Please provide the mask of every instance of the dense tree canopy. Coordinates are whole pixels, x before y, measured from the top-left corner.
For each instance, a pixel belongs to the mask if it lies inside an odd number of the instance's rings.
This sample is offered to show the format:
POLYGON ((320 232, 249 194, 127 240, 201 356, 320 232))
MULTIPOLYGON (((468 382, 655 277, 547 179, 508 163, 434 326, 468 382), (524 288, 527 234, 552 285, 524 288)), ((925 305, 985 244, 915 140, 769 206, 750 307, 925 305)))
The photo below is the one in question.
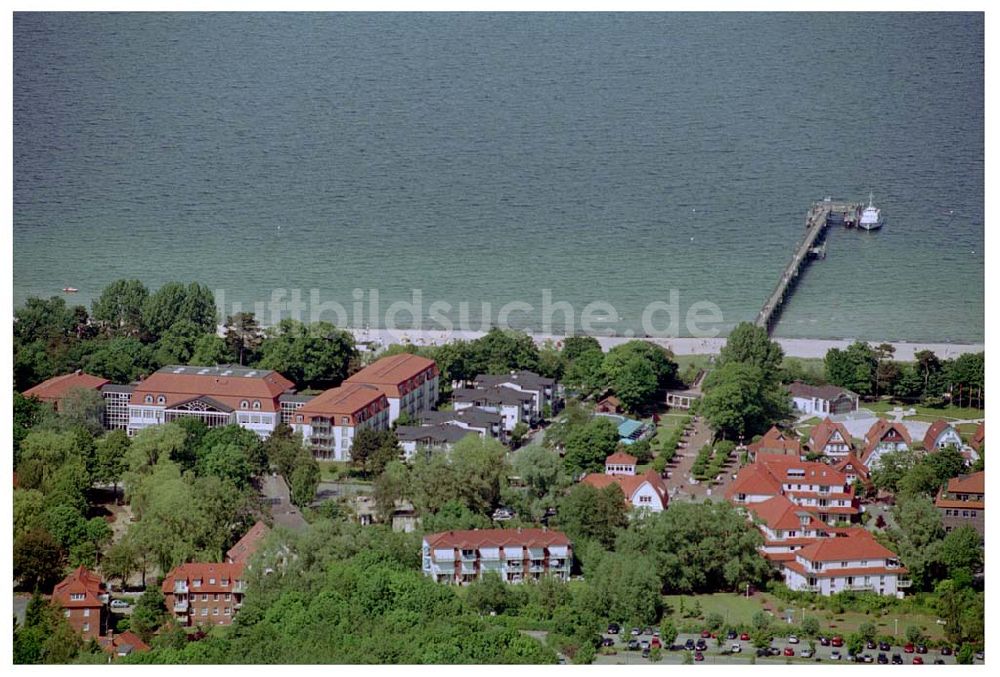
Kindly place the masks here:
POLYGON ((619 441, 618 427, 613 419, 603 416, 594 416, 586 423, 573 429, 566 438, 564 459, 566 467, 571 473, 590 472, 598 472, 603 468, 606 457, 613 453, 619 441))
POLYGON ((319 322, 308 325, 286 318, 268 332, 260 347, 261 356, 257 364, 261 367, 278 371, 295 382, 299 388, 326 388, 338 385, 347 375, 351 363, 357 359, 353 335, 326 322, 319 322))

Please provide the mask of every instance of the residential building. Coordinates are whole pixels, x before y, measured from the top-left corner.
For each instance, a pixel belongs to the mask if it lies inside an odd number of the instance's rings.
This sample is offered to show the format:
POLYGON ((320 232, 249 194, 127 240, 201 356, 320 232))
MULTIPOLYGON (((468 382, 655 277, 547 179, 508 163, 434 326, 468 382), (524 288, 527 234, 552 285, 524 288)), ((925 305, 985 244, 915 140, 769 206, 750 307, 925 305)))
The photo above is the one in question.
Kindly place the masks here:
POLYGON ((844 474, 847 482, 853 485, 859 481, 864 488, 866 493, 874 489, 868 468, 861 462, 852 451, 838 462, 833 465, 834 469, 844 474))
POLYGON ((377 430, 388 430, 390 426, 390 404, 383 390, 375 386, 357 383, 346 383, 339 387, 328 390, 308 401, 294 412, 291 428, 302 434, 305 445, 311 449, 315 459, 349 461, 351 448, 357 429, 370 428, 377 430))
POLYGON ((241 563, 246 565, 248 561, 257 551, 263 541, 270 532, 270 528, 262 521, 257 521, 237 543, 226 552, 226 563, 241 563))
POLYGON ((42 402, 50 404, 58 411, 62 400, 72 391, 80 389, 100 392, 102 386, 111 382, 107 379, 85 373, 80 370, 51 378, 23 392, 24 397, 32 397, 42 402))
POLYGON ((953 447, 957 450, 961 449, 963 445, 960 435, 955 427, 944 420, 940 419, 933 422, 928 429, 923 439, 923 446, 925 450, 929 452, 943 449, 949 447, 953 447))
POLYGON ((842 423, 836 422, 827 417, 811 429, 809 440, 809 450, 814 454, 822 454, 830 458, 839 459, 844 457, 851 452, 853 445, 850 434, 842 423))
POLYGON ((610 475, 625 475, 632 476, 636 474, 637 457, 621 452, 616 452, 605 459, 605 474, 610 475))
POLYGON ((129 418, 129 405, 135 385, 124 385, 108 383, 101 387, 100 391, 105 403, 105 407, 103 424, 106 430, 128 430, 129 418))
POLYGON ((777 495, 766 500, 748 505, 747 508, 764 537, 765 541, 761 549, 763 555, 771 561, 777 563, 794 559, 794 552, 820 538, 831 537, 831 529, 812 513, 797 505, 784 495, 777 495))
POLYGON ((461 388, 453 391, 452 396, 454 410, 461 410, 474 407, 501 414, 503 422, 503 429, 506 434, 510 434, 518 423, 523 422, 529 426, 531 421, 534 396, 530 393, 503 387, 492 387, 480 389, 461 388))
POLYGON ((395 432, 402 448, 404 457, 408 460, 414 457, 418 448, 424 448, 440 450, 448 450, 458 441, 468 436, 480 436, 477 431, 462 427, 445 424, 436 424, 424 426, 398 426, 395 432))
POLYGON ((621 404, 619 399, 615 396, 611 395, 600 400, 595 407, 595 411, 598 413, 603 413, 616 414, 621 412, 621 404))
POLYGON ((825 416, 836 414, 843 414, 857 411, 859 404, 859 396, 852 391, 832 385, 814 386, 799 381, 795 381, 787 387, 794 408, 802 414, 825 416))
POLYGON ((750 443, 747 447, 751 459, 755 459, 758 454, 773 454, 786 455, 798 458, 802 455, 801 443, 794 434, 782 431, 773 426, 758 441, 750 443))
POLYGON ((96 639, 106 632, 108 621, 108 610, 107 603, 109 599, 106 587, 99 576, 81 565, 54 587, 51 600, 61 608, 70 626, 83 637, 84 641, 91 639, 96 639))
POLYGON ((167 611, 173 614, 181 626, 214 625, 229 625, 242 604, 245 585, 243 578, 244 562, 229 563, 187 563, 175 568, 168 573, 162 582, 161 589, 165 597, 167 611))
POLYGON ((381 389, 387 398, 389 406, 389 425, 395 422, 403 412, 407 413, 411 419, 416 419, 420 413, 435 408, 439 394, 439 369, 434 361, 414 354, 403 353, 379 359, 346 379, 343 385, 354 384, 370 385, 381 389))
POLYGON ((109 629, 107 636, 99 639, 98 641, 102 649, 111 655, 112 659, 116 659, 126 657, 134 653, 142 653, 150 651, 151 647, 144 642, 134 633, 130 631, 126 631, 121 633, 115 633, 109 629))
POLYGON ((827 596, 844 591, 866 591, 884 595, 901 596, 903 590, 911 585, 907 569, 900 565, 897 555, 877 542, 869 532, 862 528, 844 529, 837 537, 818 539, 794 552, 794 558, 781 563, 787 587, 796 591, 814 592, 827 596))
POLYGON ((479 579, 487 572, 496 573, 504 582, 515 583, 527 580, 537 580, 544 576, 554 576, 568 581, 572 564, 572 544, 562 532, 532 528, 451 531, 425 535, 422 546, 422 571, 436 582, 460 584, 467 584, 479 579))
POLYGON ((556 383, 554 379, 543 377, 536 373, 529 371, 513 371, 505 375, 478 374, 472 383, 475 388, 485 388, 502 387, 533 394, 533 399, 529 421, 532 426, 545 417, 546 410, 551 414, 557 409, 556 383))
POLYGON ((436 425, 441 424, 450 425, 477 432, 481 437, 491 437, 502 441, 506 441, 506 432, 503 426, 503 418, 500 413, 472 406, 448 411, 425 411, 418 416, 420 425, 436 425))
POLYGON ((971 438, 970 437, 969 445, 977 454, 981 454, 985 438, 985 428, 984 430, 985 420, 978 425, 978 426, 971 438))
POLYGON ((878 467, 881 456, 887 452, 902 451, 908 451, 912 444, 910 434, 902 422, 885 420, 880 418, 873 425, 865 435, 865 446, 859 458, 870 470, 878 467))
POLYGON ((828 524, 857 521, 860 517, 860 505, 852 485, 843 473, 824 463, 804 461, 791 456, 768 454, 759 454, 755 462, 740 469, 735 479, 726 492, 726 498, 735 504, 748 506, 765 501, 776 496, 784 496, 822 521, 828 524))
POLYGON ((294 414, 307 403, 316 397, 316 395, 309 395, 286 392, 279 396, 280 419, 282 423, 291 426, 294 421, 294 414))
POLYGON ((976 529, 981 536, 985 534, 985 474, 983 470, 979 472, 963 475, 950 479, 946 487, 940 491, 936 499, 935 504, 941 513, 943 525, 946 531, 950 531, 961 526, 968 525, 976 529))
POLYGON ((625 497, 626 503, 630 508, 656 513, 661 512, 666 509, 669 501, 667 488, 663 480, 658 473, 650 469, 640 475, 587 473, 580 481, 599 490, 616 483, 620 487, 625 497))
POLYGON ((281 419, 280 395, 294 390, 293 382, 275 371, 228 365, 215 367, 175 366, 164 367, 135 385, 130 397, 128 431, 130 436, 147 427, 170 422, 183 417, 198 417, 209 427, 237 424, 256 433, 263 438, 269 436, 281 419))

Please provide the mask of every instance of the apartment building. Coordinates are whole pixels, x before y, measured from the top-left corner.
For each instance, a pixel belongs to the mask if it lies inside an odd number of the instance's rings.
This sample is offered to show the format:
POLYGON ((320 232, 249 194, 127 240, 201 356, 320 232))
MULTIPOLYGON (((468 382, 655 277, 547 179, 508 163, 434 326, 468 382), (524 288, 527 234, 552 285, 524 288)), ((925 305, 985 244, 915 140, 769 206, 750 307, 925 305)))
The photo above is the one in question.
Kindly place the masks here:
POLYGON ((166 608, 182 626, 213 625, 229 625, 242 604, 245 585, 243 580, 244 563, 187 563, 171 570, 160 585, 166 601, 166 608))
POLYGON ((340 387, 331 389, 310 400, 293 413, 292 430, 302 433, 304 443, 310 448, 317 459, 344 461, 350 461, 350 451, 356 431, 365 427, 377 430, 388 430, 391 422, 389 401, 383 390, 376 386, 357 383, 346 383, 340 387))
POLYGON ((436 450, 450 450, 455 443, 468 436, 481 436, 478 432, 467 428, 444 424, 421 426, 398 426, 395 431, 406 460, 412 459, 420 448, 436 450))
POLYGON ((54 587, 51 600, 60 607, 70 626, 83 637, 84 641, 98 638, 105 633, 108 623, 108 610, 107 603, 109 599, 106 587, 99 576, 81 565, 54 587))
POLYGON ((183 417, 197 417, 209 427, 237 424, 266 438, 280 421, 281 413, 280 399, 281 394, 294 392, 294 383, 275 371, 232 366, 203 367, 191 366, 166 366, 136 384, 130 396, 128 430, 130 436, 147 427, 170 422, 183 417))
POLYGON ((764 537, 764 543, 761 549, 762 554, 770 561, 777 563, 794 559, 794 552, 820 538, 831 537, 831 529, 812 513, 795 504, 787 496, 779 495, 763 501, 748 505, 747 510, 764 537))
POLYGON ((860 517, 860 504, 855 494, 853 485, 843 473, 823 463, 803 461, 789 456, 769 454, 760 454, 755 462, 740 469, 735 480, 726 491, 726 498, 737 505, 749 505, 765 501, 776 496, 783 496, 828 524, 857 521, 860 517))
POLYGON ((827 596, 844 591, 865 591, 883 595, 902 596, 902 591, 911 586, 907 569, 900 564, 897 555, 877 542, 869 532, 862 528, 843 529, 835 537, 818 539, 796 551, 793 559, 782 562, 782 569, 788 588, 797 591, 815 592, 827 596))
POLYGON ((448 411, 428 411, 421 413, 418 417, 420 425, 449 425, 477 432, 482 437, 491 437, 502 441, 506 441, 506 432, 503 427, 503 418, 501 414, 477 407, 467 407, 448 411))
POLYGON ((943 526, 948 532, 965 525, 972 526, 982 537, 985 532, 985 472, 981 471, 950 479, 946 487, 939 492, 935 504, 941 514, 943 526))
POLYGON ((343 385, 358 384, 374 386, 382 390, 388 400, 389 408, 389 425, 393 424, 404 411, 414 420, 423 412, 430 410, 436 405, 439 393, 439 369, 434 361, 414 354, 403 353, 382 358, 346 379, 343 385))
POLYGON ((572 564, 572 544, 562 532, 533 528, 448 531, 425 536, 422 545, 422 571, 438 583, 467 584, 479 579, 488 572, 496 573, 505 582, 516 583, 528 580, 537 580, 544 576, 554 576, 568 581, 572 564))
POLYGON ((476 376, 473 382, 474 388, 485 389, 501 387, 532 394, 533 398, 531 409, 529 424, 534 425, 543 418, 546 411, 553 412, 557 411, 557 404, 556 381, 530 371, 522 370, 499 375, 489 374, 481 374, 476 376))
POLYGON ((504 387, 498 386, 481 389, 473 388, 462 388, 454 390, 452 394, 453 407, 456 411, 474 407, 500 414, 503 422, 503 429, 506 434, 510 434, 518 423, 523 422, 529 426, 532 420, 535 395, 531 393, 504 387))

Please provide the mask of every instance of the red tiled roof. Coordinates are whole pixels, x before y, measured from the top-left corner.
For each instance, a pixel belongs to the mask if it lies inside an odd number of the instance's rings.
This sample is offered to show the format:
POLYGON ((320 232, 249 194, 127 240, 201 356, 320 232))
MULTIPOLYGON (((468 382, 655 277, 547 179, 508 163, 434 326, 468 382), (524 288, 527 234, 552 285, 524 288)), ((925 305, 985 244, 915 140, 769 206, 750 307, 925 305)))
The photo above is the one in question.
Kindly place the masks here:
POLYGON ((973 435, 970 439, 969 443, 972 448, 979 452, 984 441, 985 433, 984 426, 986 421, 982 421, 979 425, 973 435))
POLYGON ((935 500, 935 505, 939 508, 964 509, 979 510, 984 510, 985 506, 984 501, 972 501, 974 500, 965 501, 953 499, 939 498, 935 500))
POLYGON ((936 442, 939 436, 948 429, 953 427, 948 422, 942 419, 938 419, 930 425, 923 439, 924 450, 931 451, 936 448, 936 442))
POLYGON ((643 484, 649 483, 659 496, 664 508, 668 503, 668 497, 667 490, 660 476, 654 470, 648 470, 640 475, 612 475, 596 473, 586 475, 582 478, 581 483, 600 489, 617 483, 621 488, 627 502, 631 504, 631 499, 643 484))
POLYGON ((979 471, 979 472, 963 475, 953 478, 948 481, 947 488, 947 493, 958 493, 981 494, 985 494, 985 471, 979 471))
POLYGON ((436 361, 416 355, 407 353, 402 353, 382 358, 347 378, 344 383, 353 383, 368 384, 376 386, 383 390, 388 397, 398 398, 408 390, 406 382, 429 370, 429 376, 438 375, 436 361))
POLYGON ((834 485, 846 485, 846 479, 843 474, 826 464, 813 461, 804 461, 784 455, 762 454, 757 457, 756 464, 763 465, 780 483, 810 483, 834 485), (801 476, 788 474, 793 470, 800 470, 805 473, 801 476))
POLYGON ((106 594, 106 588, 99 576, 81 565, 53 588, 52 599, 65 608, 91 608, 104 606, 104 602, 100 599, 101 595, 106 594), (71 596, 83 594, 85 598, 74 600, 71 596))
POLYGON ((764 467, 755 463, 745 466, 738 471, 736 478, 726 491, 726 498, 731 498, 740 494, 753 495, 778 495, 781 491, 781 485, 764 467))
POLYGON ((194 396, 208 396, 234 409, 240 409, 242 400, 261 400, 261 411, 274 412, 279 410, 278 396, 294 387, 294 383, 275 371, 261 370, 258 376, 230 375, 224 376, 214 368, 208 373, 202 375, 196 372, 178 373, 161 370, 154 373, 135 386, 130 400, 130 404, 143 404, 146 395, 153 395, 156 399, 162 394, 168 402, 181 402, 194 396))
POLYGON ((624 465, 635 465, 637 462, 637 458, 626 453, 622 452, 616 452, 605 459, 605 464, 624 465))
POLYGON ((787 435, 774 426, 759 440, 748 445, 749 450, 755 454, 765 453, 801 456, 801 445, 798 439, 787 435))
POLYGON ((826 525, 817 519, 808 511, 795 504, 785 496, 780 495, 761 502, 750 504, 747 508, 772 530, 824 529, 826 525), (809 518, 806 525, 801 524, 801 517, 804 513, 809 518))
POLYGON ((257 521, 245 535, 227 552, 226 556, 227 562, 234 562, 244 563, 256 552, 264 538, 267 536, 270 531, 269 527, 262 521, 257 521))
POLYGON ((430 546, 435 549, 447 548, 474 549, 489 547, 503 547, 510 546, 533 547, 570 546, 570 541, 566 535, 561 532, 536 528, 520 528, 516 529, 495 529, 451 531, 425 535, 425 539, 430 546))
POLYGON ((857 457, 852 450, 841 461, 833 467, 846 475, 852 472, 862 479, 863 482, 868 482, 869 470, 857 457))
POLYGON ((235 581, 241 579, 244 568, 244 562, 224 563, 199 563, 193 562, 181 565, 170 571, 164 579, 161 588, 163 594, 172 593, 175 581, 184 581, 188 583, 191 592, 208 593, 215 593, 232 592, 235 581), (201 579, 201 585, 196 587, 192 584, 195 579, 201 579), (228 586, 222 586, 222 579, 228 579, 228 586), (209 583, 214 578, 216 583, 209 583))
POLYGON ((810 449, 814 452, 821 452, 830 443, 834 433, 839 433, 844 443, 850 448, 852 445, 852 439, 849 433, 841 423, 832 421, 828 416, 813 428, 810 434, 809 445, 810 449))
MULTIPOLYGON (((835 568, 818 571, 808 569, 794 560, 784 562, 783 566, 789 568, 806 577, 823 578, 833 578, 849 576, 880 575, 889 575, 893 574, 901 576, 908 574, 908 570, 904 567, 863 567, 835 568)), ((796 554, 802 554, 800 549, 796 554)))
POLYGON ((114 655, 118 653, 118 650, 124 647, 131 647, 134 652, 148 652, 152 648, 144 642, 136 635, 130 631, 125 631, 109 637, 103 637, 98 640, 100 645, 105 651, 114 655))
POLYGON ((368 407, 374 407, 373 413, 377 413, 389 407, 385 393, 376 386, 367 384, 351 383, 327 390, 318 396, 310 400, 294 413, 308 417, 319 416, 323 417, 342 416, 351 416, 351 423, 356 423, 357 415, 368 407))
POLYGON ((98 390, 104 385, 111 382, 107 379, 78 371, 69 374, 53 377, 23 392, 26 397, 34 397, 44 402, 56 403, 64 397, 70 390, 78 388, 93 390, 98 390))
POLYGON ((845 561, 896 558, 896 554, 876 541, 874 537, 864 528, 844 529, 845 536, 830 538, 819 539, 815 542, 800 549, 797 553, 808 561, 845 561))

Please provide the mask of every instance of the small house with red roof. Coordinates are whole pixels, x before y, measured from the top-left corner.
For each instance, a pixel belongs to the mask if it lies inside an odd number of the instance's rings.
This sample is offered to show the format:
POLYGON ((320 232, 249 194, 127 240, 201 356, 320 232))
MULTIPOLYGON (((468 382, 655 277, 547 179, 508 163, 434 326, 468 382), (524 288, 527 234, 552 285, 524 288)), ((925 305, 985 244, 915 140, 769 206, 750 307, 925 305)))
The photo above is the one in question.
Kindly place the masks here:
POLYGON ((572 544, 564 533, 543 528, 519 528, 513 529, 495 529, 451 531, 425 535, 422 545, 422 571, 436 582, 462 585, 476 581, 487 573, 496 573, 504 582, 517 583, 528 580, 538 580, 544 576, 551 576, 568 581, 572 563, 572 544))
POLYGON ((108 615, 107 603, 108 599, 107 589, 99 576, 81 565, 54 587, 52 595, 52 602, 60 607, 71 627, 82 635, 84 640, 95 639, 104 634, 107 627, 108 615))
POLYGON ((758 441, 752 443, 747 446, 751 459, 755 458, 759 454, 773 454, 793 456, 797 458, 801 456, 802 452, 800 441, 793 434, 782 431, 773 425, 758 441))
POLYGON ((796 551, 793 559, 781 563, 786 584, 791 590, 813 592, 827 596, 845 591, 873 592, 880 595, 898 595, 911 585, 907 569, 901 565, 897 554, 882 545, 864 528, 843 529, 836 537, 818 539, 796 551))
POLYGON ((628 506, 634 509, 657 513, 661 512, 666 509, 669 501, 667 488, 660 475, 651 469, 640 475, 614 474, 603 474, 595 473, 585 475, 580 482, 600 490, 615 483, 621 488, 628 506))
POLYGON ((109 630, 107 636, 99 639, 98 641, 103 650, 111 655, 113 659, 123 658, 135 653, 142 653, 150 651, 151 647, 147 644, 137 635, 131 631, 127 631, 117 634, 109 630))
POLYGON ((212 563, 194 562, 181 565, 171 570, 164 579, 161 586, 168 612, 172 613, 182 626, 212 625, 229 625, 242 603, 246 585, 243 579, 244 567, 243 562, 223 563, 212 563))
POLYGON ((629 454, 622 452, 616 452, 605 459, 605 474, 612 475, 636 475, 637 458, 629 454))
POLYGON ((76 370, 75 372, 50 378, 23 392, 24 396, 31 397, 52 405, 58 411, 62 400, 71 392, 75 390, 89 390, 100 392, 103 386, 110 383, 108 379, 92 375, 76 370))
POLYGON ((905 425, 901 422, 888 420, 879 418, 865 435, 865 446, 859 458, 870 470, 878 467, 880 458, 884 453, 910 450, 912 443, 910 435, 905 425))
POLYGON ((256 553, 263 541, 270 532, 270 528, 262 521, 257 521, 237 543, 227 551, 226 558, 226 563, 241 563, 246 564, 249 559, 256 553))
POLYGON ((621 413, 621 404, 619 399, 615 395, 610 395, 600 400, 596 405, 595 410, 597 413, 616 414, 621 413))
POLYGON ((833 466, 835 469, 844 474, 848 482, 853 485, 855 482, 859 482, 865 487, 866 491, 873 489, 873 484, 870 478, 870 474, 867 468, 857 457, 852 451, 845 457, 833 466))
POLYGON ((979 425, 970 439, 969 446, 979 454, 981 453, 985 438, 985 429, 984 431, 985 421, 982 421, 979 425))
POLYGON ((956 449, 961 449, 963 445, 960 435, 956 428, 943 419, 939 419, 932 423, 928 429, 923 439, 923 446, 926 451, 930 452, 944 449, 950 446, 956 449))
POLYGON ((842 458, 852 451, 852 438, 843 423, 835 422, 828 417, 811 429, 809 440, 809 449, 814 454, 821 454, 833 458, 842 458))

